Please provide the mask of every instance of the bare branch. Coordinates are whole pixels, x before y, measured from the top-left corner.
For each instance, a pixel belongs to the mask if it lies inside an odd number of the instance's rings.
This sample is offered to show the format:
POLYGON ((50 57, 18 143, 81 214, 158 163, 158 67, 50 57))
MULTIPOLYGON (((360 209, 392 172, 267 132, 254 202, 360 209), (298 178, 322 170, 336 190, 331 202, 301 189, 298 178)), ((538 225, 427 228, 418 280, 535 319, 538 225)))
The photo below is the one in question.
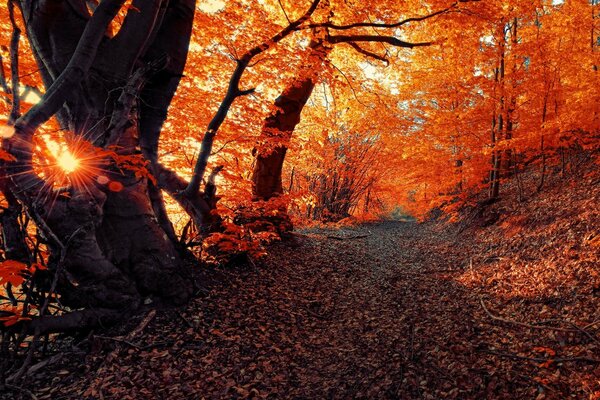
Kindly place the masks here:
POLYGON ((278 0, 279 5, 283 12, 285 17, 289 24, 293 23, 292 22, 289 18, 287 13, 281 1, 282 0, 278 0))
POLYGON ((12 28, 12 34, 10 44, 11 77, 11 81, 12 105, 9 120, 10 125, 14 124, 16 120, 20 117, 19 77, 19 69, 18 65, 19 57, 19 42, 21 31, 16 22, 14 12, 14 4, 13 0, 8 0, 9 17, 12 28))
POLYGON ((418 42, 416 43, 408 42, 389 36, 367 35, 338 35, 334 36, 330 36, 327 40, 331 43, 340 43, 363 42, 374 42, 387 43, 397 47, 409 48, 411 49, 415 47, 425 47, 434 44, 434 42, 418 42))
POLYGON ((331 64, 342 76, 346 81, 351 90, 356 101, 363 106, 367 108, 369 107, 369 106, 360 100, 355 89, 351 82, 343 71, 332 62, 330 62, 330 66, 331 64))
POLYGON ((381 61, 386 62, 384 63, 389 64, 389 60, 385 57, 369 51, 362 48, 356 43, 354 42, 348 42, 348 44, 352 47, 358 52, 368 57, 374 58, 381 61))
POLYGON ((411 17, 395 23, 383 23, 361 22, 343 25, 338 25, 329 22, 321 23, 315 23, 304 26, 302 29, 323 27, 324 28, 329 28, 335 30, 347 30, 357 28, 397 28, 412 22, 419 22, 453 11, 461 2, 478 1, 480 0, 463 0, 461 1, 457 1, 450 6, 426 15, 415 17, 411 17))

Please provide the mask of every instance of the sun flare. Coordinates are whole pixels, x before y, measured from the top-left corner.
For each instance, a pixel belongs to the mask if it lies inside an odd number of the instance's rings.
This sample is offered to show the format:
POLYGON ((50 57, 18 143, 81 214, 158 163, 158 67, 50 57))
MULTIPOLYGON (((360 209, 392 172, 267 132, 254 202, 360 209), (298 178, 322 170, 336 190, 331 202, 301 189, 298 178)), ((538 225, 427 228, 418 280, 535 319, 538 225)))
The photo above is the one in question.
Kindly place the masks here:
POLYGON ((80 165, 80 161, 68 151, 63 151, 58 155, 57 159, 57 163, 60 168, 66 173, 71 173, 75 171, 80 165))

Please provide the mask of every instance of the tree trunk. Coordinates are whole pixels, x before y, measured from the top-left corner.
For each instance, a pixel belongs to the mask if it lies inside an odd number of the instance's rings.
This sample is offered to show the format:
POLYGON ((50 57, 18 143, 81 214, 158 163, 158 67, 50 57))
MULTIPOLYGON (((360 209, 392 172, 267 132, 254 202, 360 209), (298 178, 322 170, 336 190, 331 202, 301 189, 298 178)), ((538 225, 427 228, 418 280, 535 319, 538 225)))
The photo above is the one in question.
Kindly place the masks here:
POLYGON ((500 91, 499 102, 495 107, 492 126, 491 138, 492 154, 489 188, 489 198, 493 200, 499 198, 501 168, 502 166, 502 151, 497 149, 498 144, 503 138, 505 132, 504 123, 504 117, 506 105, 505 102, 505 56, 506 34, 504 30, 504 23, 500 24, 498 39, 499 43, 498 66, 495 71, 494 94, 494 98, 497 89, 500 91))
MULTIPOLYGON (((123 0, 102 0, 91 17, 84 1, 35 2, 21 0, 19 6, 26 22, 27 35, 47 89, 41 101, 15 123, 15 134, 2 145, 18 160, 7 167, 2 191, 22 204, 41 232, 51 251, 49 270, 59 276, 57 290, 61 295, 61 303, 70 307, 116 310, 135 309, 147 295, 180 305, 190 297, 193 287, 189 272, 184 267, 174 242, 176 238, 165 211, 159 188, 175 194, 185 181, 158 164, 156 148, 166 112, 180 79, 186 59, 195 6, 194 0, 135 0, 118 33, 112 38, 106 37, 107 27, 123 4, 123 0), (70 187, 56 190, 51 182, 41 179, 32 169, 33 137, 38 127, 55 114, 63 128, 96 147, 111 149, 73 173, 70 187), (157 187, 146 178, 118 166, 118 161, 109 154, 118 151, 118 157, 140 157, 140 147, 151 164, 151 170, 158 178, 157 187)), ((203 192, 199 192, 191 196, 176 198, 201 223, 211 212, 203 192)), ((78 317, 66 321, 89 321, 78 317)))
POLYGON ((252 176, 253 190, 253 195, 256 200, 267 200, 283 194, 282 179, 282 170, 288 145, 295 128, 300 121, 301 113, 309 98, 314 88, 318 74, 322 69, 323 62, 329 50, 320 38, 313 38, 310 44, 309 61, 303 68, 298 77, 289 84, 275 101, 273 111, 266 119, 261 132, 261 145, 252 150, 256 158, 252 176), (276 143, 274 149, 272 143, 276 143))

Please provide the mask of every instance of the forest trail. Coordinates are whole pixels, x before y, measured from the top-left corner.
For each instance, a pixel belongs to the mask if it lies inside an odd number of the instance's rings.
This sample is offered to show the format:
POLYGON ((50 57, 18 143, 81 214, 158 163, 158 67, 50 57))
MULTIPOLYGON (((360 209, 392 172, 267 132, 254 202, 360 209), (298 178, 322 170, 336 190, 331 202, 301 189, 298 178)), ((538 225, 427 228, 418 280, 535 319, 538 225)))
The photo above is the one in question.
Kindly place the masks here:
MULTIPOLYGON (((145 328, 144 334, 124 342, 93 335, 78 346, 92 349, 69 359, 65 358, 38 379, 37 398, 68 399, 117 399, 284 398, 307 399, 319 398, 466 399, 565 398, 574 392, 576 398, 582 398, 577 385, 570 387, 559 381, 553 388, 540 374, 561 374, 582 379, 583 368, 595 368, 584 363, 565 363, 554 369, 533 359, 531 350, 548 343, 547 332, 514 327, 491 319, 481 306, 479 294, 461 284, 461 278, 472 273, 470 251, 482 258, 481 248, 470 247, 465 236, 458 237, 429 225, 406 222, 386 222, 337 230, 311 229, 295 235, 294 241, 275 245, 264 263, 208 271, 214 281, 186 309, 161 311, 145 328)), ((494 297, 486 296, 487 306, 496 312, 506 312, 494 297)), ((137 326, 143 315, 131 323, 137 326)), ((570 337, 571 342, 582 338, 570 337)))

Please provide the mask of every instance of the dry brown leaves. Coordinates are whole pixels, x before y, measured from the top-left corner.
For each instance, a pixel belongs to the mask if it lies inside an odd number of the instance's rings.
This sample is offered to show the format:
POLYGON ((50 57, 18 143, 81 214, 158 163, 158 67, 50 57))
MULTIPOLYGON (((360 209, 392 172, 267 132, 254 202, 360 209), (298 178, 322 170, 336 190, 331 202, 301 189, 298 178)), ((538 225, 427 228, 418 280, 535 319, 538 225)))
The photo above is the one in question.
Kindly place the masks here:
POLYGON ((591 184, 570 188, 561 187, 521 204, 505 202, 493 206, 503 210, 499 225, 456 234, 436 226, 397 222, 329 231, 317 228, 296 236, 295 242, 275 246, 265 264, 207 271, 210 281, 199 297, 184 310, 162 310, 142 334, 126 343, 92 335, 80 345, 89 351, 83 355, 72 355, 34 375, 32 387, 38 398, 93 398, 97 399, 280 398, 523 399, 595 399, 600 395, 600 365, 589 361, 599 357, 599 296, 598 263, 599 189, 591 184))

